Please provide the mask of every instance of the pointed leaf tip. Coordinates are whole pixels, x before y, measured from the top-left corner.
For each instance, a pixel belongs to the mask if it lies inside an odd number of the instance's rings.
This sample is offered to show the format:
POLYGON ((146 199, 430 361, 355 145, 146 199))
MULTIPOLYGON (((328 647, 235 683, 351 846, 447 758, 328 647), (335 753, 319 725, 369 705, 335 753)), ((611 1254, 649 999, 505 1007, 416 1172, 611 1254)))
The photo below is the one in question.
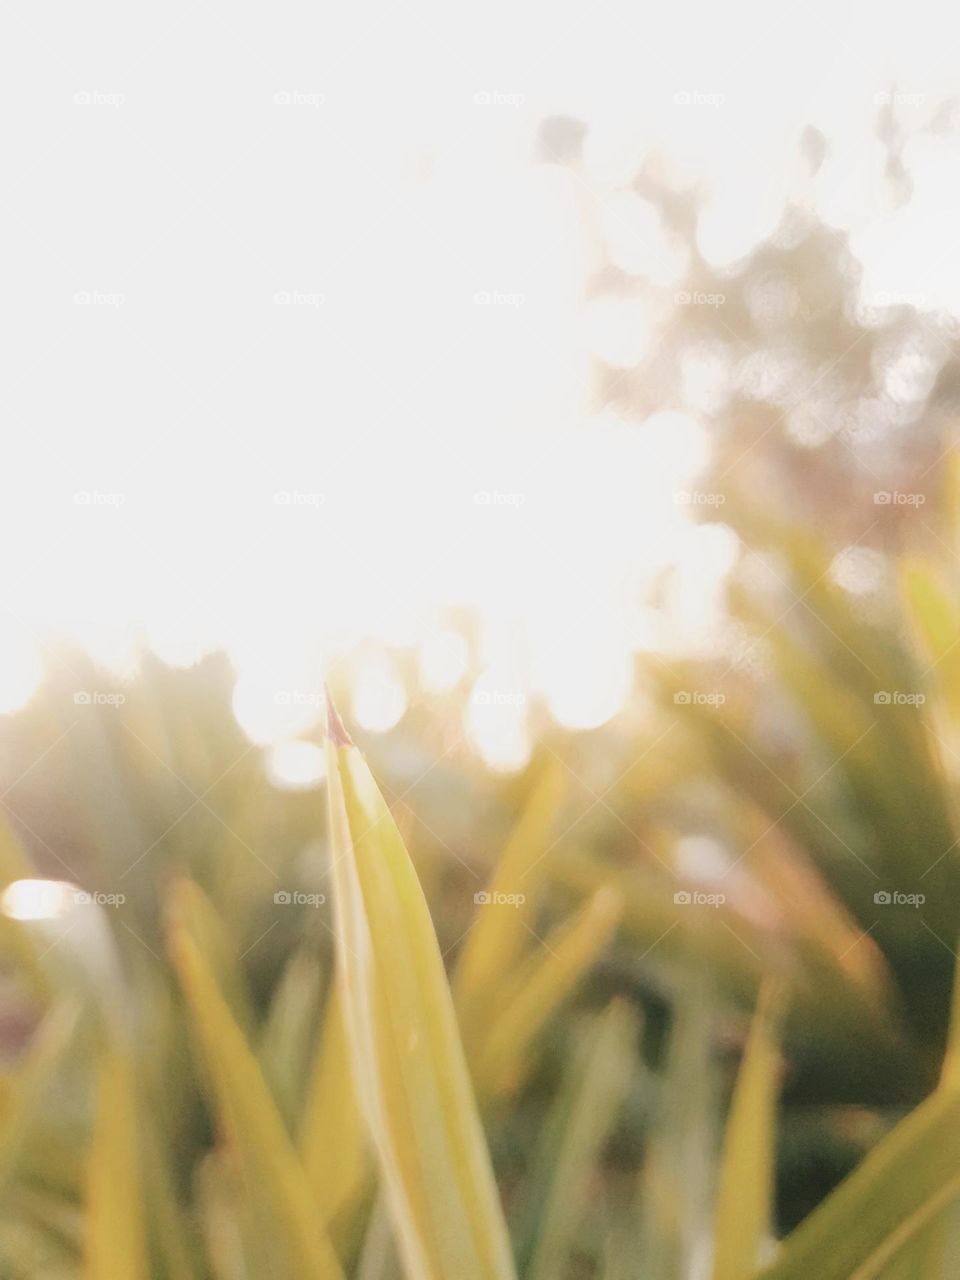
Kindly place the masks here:
POLYGON ((349 747, 354 745, 344 726, 333 700, 329 687, 325 686, 327 710, 327 735, 336 747, 349 747))

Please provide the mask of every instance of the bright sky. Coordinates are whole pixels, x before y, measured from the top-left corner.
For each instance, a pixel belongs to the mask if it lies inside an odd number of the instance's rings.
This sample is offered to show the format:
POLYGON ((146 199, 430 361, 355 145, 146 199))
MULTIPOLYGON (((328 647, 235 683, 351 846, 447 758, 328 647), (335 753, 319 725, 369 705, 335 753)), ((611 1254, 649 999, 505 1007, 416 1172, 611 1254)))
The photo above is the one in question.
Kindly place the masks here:
MULTIPOLYGON (((542 693, 563 724, 602 724, 628 695, 631 650, 709 633, 718 586, 737 549, 728 533, 693 527, 674 495, 695 486, 710 446, 695 403, 668 405, 648 424, 595 419, 587 391, 594 360, 629 369, 656 338, 655 314, 583 300, 596 248, 584 221, 598 227, 615 262, 669 291, 686 259, 627 185, 642 157, 657 153, 666 172, 709 195, 697 230, 700 252, 719 268, 731 266, 774 228, 787 197, 806 200, 835 228, 852 231, 870 292, 889 291, 960 311, 960 259, 954 249, 960 151, 949 132, 911 144, 904 157, 916 191, 908 211, 889 208, 874 131, 878 95, 891 93, 907 125, 930 119, 947 92, 960 45, 960 27, 932 6, 891 7, 645 6, 620 2, 561 11, 553 3, 336 7, 284 4, 257 11, 172 4, 153 40, 137 36, 138 20, 121 5, 65 10, 57 22, 21 3, 2 81, 19 125, 4 145, 8 181, 8 427, 0 503, 5 558, 0 706, 17 707, 40 678, 37 637, 65 633, 120 670, 143 638, 168 659, 185 660, 204 646, 227 646, 239 668, 238 717, 255 737, 286 742, 309 723, 311 705, 277 704, 277 691, 315 690, 325 665, 363 636, 423 646, 425 682, 450 682, 458 642, 442 621, 449 604, 470 604, 484 620, 484 649, 471 730, 488 759, 515 765, 525 758, 524 698, 542 693), (579 114, 591 127, 581 174, 531 161, 539 120, 553 113, 579 114), (674 635, 658 634, 636 604, 652 573, 678 564, 674 635), (832 149, 822 176, 808 189, 796 157, 796 138, 807 123, 822 128, 832 149)), ((404 708, 387 656, 357 673, 357 714, 372 728, 388 728, 404 708)))

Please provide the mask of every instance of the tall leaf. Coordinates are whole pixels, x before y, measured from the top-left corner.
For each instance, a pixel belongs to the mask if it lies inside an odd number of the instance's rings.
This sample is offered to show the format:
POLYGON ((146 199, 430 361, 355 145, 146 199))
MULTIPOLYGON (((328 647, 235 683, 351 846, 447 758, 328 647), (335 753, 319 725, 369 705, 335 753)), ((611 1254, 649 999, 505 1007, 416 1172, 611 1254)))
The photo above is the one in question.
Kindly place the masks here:
POLYGON ((113 1280, 120 1275, 126 1280, 147 1280, 149 1273, 145 1228, 140 1148, 141 1137, 132 1065, 128 1055, 114 1044, 103 1050, 98 1077, 95 1126, 88 1175, 85 1257, 87 1280, 113 1280))
POLYGON ((484 1096, 492 1096, 517 1086, 522 1079, 536 1038, 592 965, 612 936, 620 920, 622 904, 619 893, 609 885, 598 890, 574 919, 551 932, 520 969, 514 981, 514 991, 504 1002, 504 1006, 492 1020, 487 1033, 477 1051, 473 1072, 478 1091, 484 1096))
POLYGON ((534 1182, 546 1189, 536 1228, 535 1248, 527 1275, 533 1280, 554 1280, 563 1273, 586 1208, 588 1188, 603 1147, 627 1091, 634 1062, 635 1019, 628 1005, 614 1002, 590 1029, 575 1059, 568 1083, 557 1101, 535 1161, 534 1182))
POLYGON ((187 926, 184 916, 176 912, 171 931, 171 951, 209 1077, 221 1124, 240 1162, 245 1188, 252 1203, 265 1205, 264 1225, 279 1231, 280 1248, 286 1250, 298 1276, 307 1280, 342 1280, 341 1269, 319 1218, 302 1165, 294 1149, 258 1063, 215 980, 208 963, 187 926))
POLYGON ((355 1079, 372 1138, 375 1143, 403 1258, 412 1280, 507 1280, 514 1272, 504 1221, 463 1053, 443 963, 425 900, 399 831, 361 754, 351 743, 331 705, 328 738, 328 790, 337 922, 338 972, 355 1079))
POLYGON ((761 992, 734 1090, 725 1137, 717 1199, 713 1280, 741 1280, 756 1268, 761 1247, 770 1230, 775 1148, 775 1116, 779 1066, 779 1057, 774 1027, 773 990, 768 982, 761 992))

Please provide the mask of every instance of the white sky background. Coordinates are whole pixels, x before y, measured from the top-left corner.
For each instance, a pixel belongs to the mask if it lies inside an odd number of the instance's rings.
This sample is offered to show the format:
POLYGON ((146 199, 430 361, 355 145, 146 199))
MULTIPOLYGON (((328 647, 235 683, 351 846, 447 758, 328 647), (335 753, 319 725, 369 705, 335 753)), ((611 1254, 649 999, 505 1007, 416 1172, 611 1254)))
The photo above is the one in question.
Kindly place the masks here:
MULTIPOLYGON (((592 422, 586 394, 593 349, 634 342, 635 330, 607 333, 582 302, 590 251, 580 224, 583 198, 616 197, 652 148, 675 175, 712 193, 699 228, 700 251, 717 265, 734 262, 774 228, 786 198, 800 189, 795 139, 806 123, 823 129, 833 154, 810 199, 834 227, 853 231, 872 289, 922 295, 927 306, 960 309, 960 257, 955 250, 960 151, 949 135, 917 145, 906 157, 917 191, 908 212, 888 209, 874 129, 877 93, 899 90, 903 114, 920 118, 956 86, 960 22, 940 6, 598 5, 227 6, 15 5, 8 12, 2 44, 3 158, 4 465, 0 477, 6 702, 13 705, 35 677, 36 634, 67 633, 116 661, 143 629, 163 654, 197 641, 228 645, 249 685, 315 680, 314 658, 368 632, 396 641, 433 635, 444 604, 475 604, 487 619, 487 664, 509 668, 519 633, 528 662, 493 681, 547 692, 563 721, 595 724, 624 696, 626 654, 644 638, 630 601, 651 569, 679 559, 707 623, 710 597, 733 549, 688 526, 673 499, 708 458, 708 439, 692 420, 668 416, 642 435, 625 424, 592 422), (531 162, 538 121, 556 112, 580 115, 591 128, 583 176, 531 162), (684 93, 721 103, 676 102, 684 93)), ((646 229, 620 230, 643 262, 646 229)))

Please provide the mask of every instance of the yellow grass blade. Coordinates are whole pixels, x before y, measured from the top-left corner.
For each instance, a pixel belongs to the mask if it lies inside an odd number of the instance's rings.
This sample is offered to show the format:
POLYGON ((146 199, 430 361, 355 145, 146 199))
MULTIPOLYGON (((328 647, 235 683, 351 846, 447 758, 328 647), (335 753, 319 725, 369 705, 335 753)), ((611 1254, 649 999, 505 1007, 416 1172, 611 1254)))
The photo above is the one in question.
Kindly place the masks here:
POLYGON ((954 978, 946 1050, 941 1073, 941 1087, 960 1090, 960 959, 954 965, 954 978))
MULTIPOLYGON (((919 1275, 933 1280, 946 1275, 946 1258, 951 1215, 956 1211, 956 1200, 946 1210, 937 1214, 898 1250, 882 1274, 882 1280, 911 1280, 919 1275)), ((960 962, 955 967, 954 984, 946 1050, 941 1073, 940 1090, 960 1090, 960 962)))
POLYGON ((342 1280, 342 1271, 326 1235, 301 1164, 254 1055, 214 979, 207 961, 178 911, 171 930, 171 951, 209 1077, 222 1128, 239 1159, 247 1196, 264 1208, 264 1227, 277 1237, 279 1252, 286 1252, 299 1280, 342 1280))
POLYGON ((194 1195, 198 1210, 206 1262, 215 1280, 246 1280, 250 1275, 248 1243, 244 1234, 243 1197, 238 1174, 226 1151, 209 1152, 194 1173, 194 1195))
POLYGON ((346 1030, 339 993, 334 987, 328 999, 322 1035, 310 1079, 301 1124, 299 1147, 307 1177, 323 1216, 328 1221, 359 1200, 369 1180, 370 1170, 366 1132, 352 1080, 346 1030))
POLYGON ((10 1183, 18 1174, 23 1153, 44 1104, 51 1082, 70 1049, 78 1022, 78 1010, 73 1005, 61 1005, 48 1013, 22 1063, 5 1085, 0 1108, 0 1201, 4 1198, 10 1183))
POLYGON ((493 1021, 478 1051, 474 1071, 478 1092, 483 1096, 492 1096, 516 1086, 522 1079, 534 1041, 610 940, 620 920, 621 898, 614 888, 606 886, 597 891, 573 921, 551 932, 541 947, 536 949, 516 976, 514 993, 493 1021))
POLYGON ((655 1099, 645 1137, 645 1148, 638 1188, 636 1250, 643 1259, 643 1280, 670 1280, 695 1274, 705 1224, 709 1217, 715 1162, 716 1075, 713 1049, 716 996, 711 984, 702 979, 685 984, 674 1003, 661 1069, 657 1074, 655 1099))
POLYGON ((228 1005, 233 1017, 246 1034, 253 1022, 248 993, 245 988, 239 960, 238 950, 230 936, 226 924, 206 893, 191 880, 183 879, 178 882, 176 894, 176 910, 183 922, 186 931, 194 938, 210 969, 212 978, 228 1005))
POLYGON ((775 1261, 761 1273, 763 1280, 806 1280, 815 1275, 818 1280, 870 1280, 889 1264, 900 1249, 960 1195, 960 1090, 939 1088, 877 1144, 851 1174, 786 1238, 775 1261))
POLYGON ((528 1273, 529 1280, 555 1280, 564 1273, 587 1205, 588 1188, 604 1143, 628 1091, 634 1060, 634 1045, 638 1024, 628 1004, 614 1003, 590 1027, 588 1037, 576 1058, 570 1084, 558 1100, 555 1137, 552 1133, 544 1145, 543 1156, 550 1168, 541 1172, 548 1188, 537 1226, 535 1248, 528 1273))
POLYGON ((555 817, 566 790, 566 772, 561 762, 552 756, 536 781, 519 820, 503 850, 478 912, 460 955, 452 984, 463 1037, 469 1045, 477 1029, 482 1029, 499 996, 500 980, 513 971, 517 962, 532 941, 530 927, 536 909, 538 889, 550 864, 546 856, 555 817))
POLYGON ((132 1065, 128 1056, 112 1045, 103 1051, 99 1069, 96 1096, 96 1115, 87 1182, 87 1210, 85 1244, 85 1280, 148 1280, 149 1270, 146 1243, 139 1143, 141 1138, 132 1065))
POLYGON ((506 1229, 462 1049, 442 959, 424 897, 398 829, 359 751, 352 745, 331 708, 328 742, 328 794, 337 918, 338 974, 356 1085, 379 1160, 397 1236, 409 1280, 508 1280, 514 1273, 506 1229))
POLYGON ((742 1280, 756 1269, 762 1244, 770 1230, 775 1151, 775 1116, 780 1062, 774 1025, 774 994, 768 982, 762 989, 734 1089, 724 1143, 717 1199, 713 1280, 742 1280))

